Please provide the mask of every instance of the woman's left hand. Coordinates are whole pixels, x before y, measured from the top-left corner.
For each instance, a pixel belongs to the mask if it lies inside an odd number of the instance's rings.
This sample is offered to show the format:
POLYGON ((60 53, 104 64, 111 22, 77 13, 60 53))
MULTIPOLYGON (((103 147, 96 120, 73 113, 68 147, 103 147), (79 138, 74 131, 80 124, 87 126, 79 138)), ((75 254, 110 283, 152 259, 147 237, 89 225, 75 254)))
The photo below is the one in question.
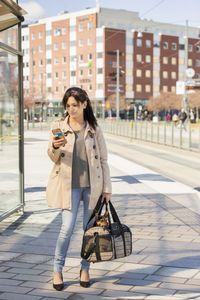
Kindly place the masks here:
POLYGON ((103 202, 105 198, 107 204, 109 202, 111 198, 111 194, 109 193, 102 193, 102 198, 101 202, 103 202))

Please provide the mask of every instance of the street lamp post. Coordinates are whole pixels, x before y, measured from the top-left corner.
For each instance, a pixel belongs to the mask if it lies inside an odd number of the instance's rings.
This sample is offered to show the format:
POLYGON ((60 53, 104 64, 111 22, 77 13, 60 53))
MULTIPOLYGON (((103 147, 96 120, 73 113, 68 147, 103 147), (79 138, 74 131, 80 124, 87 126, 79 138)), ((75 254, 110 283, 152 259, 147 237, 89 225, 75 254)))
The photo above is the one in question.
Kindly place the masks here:
POLYGON ((186 89, 187 73, 186 71, 188 67, 188 20, 186 20, 185 33, 185 43, 184 60, 184 92, 182 100, 182 106, 186 111, 187 105, 187 96, 186 89))
POLYGON ((119 71, 119 49, 116 50, 117 58, 117 64, 116 68, 117 66, 116 86, 116 118, 119 119, 119 108, 120 104, 119 106, 120 102, 119 104, 120 93, 120 89, 119 74, 120 76, 119 71))

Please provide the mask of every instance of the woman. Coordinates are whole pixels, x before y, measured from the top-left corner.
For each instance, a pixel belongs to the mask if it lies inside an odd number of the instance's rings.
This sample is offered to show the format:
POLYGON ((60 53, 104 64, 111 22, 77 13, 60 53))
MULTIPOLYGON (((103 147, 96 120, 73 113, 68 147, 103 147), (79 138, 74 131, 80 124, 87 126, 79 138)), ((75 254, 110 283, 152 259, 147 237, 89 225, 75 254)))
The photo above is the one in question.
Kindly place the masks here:
MULTIPOLYGON (((87 223, 100 195, 103 195, 102 200, 110 201, 111 187, 110 174, 107 159, 107 152, 104 138, 101 130, 92 111, 91 103, 86 92, 82 88, 74 87, 68 89, 65 93, 63 99, 63 105, 67 112, 66 118, 53 122, 50 134, 50 138, 48 150, 48 154, 54 164, 47 186, 47 201, 49 206, 62 209, 62 223, 56 246, 54 262, 53 287, 57 290, 62 290, 64 286, 62 272, 70 240, 75 224, 80 200, 83 200, 84 209, 83 226, 84 230, 87 223), (61 137, 54 134, 58 128, 64 134, 61 137)), ((90 287, 89 274, 89 262, 83 259, 81 262, 80 281, 81 286, 86 287, 90 287)))

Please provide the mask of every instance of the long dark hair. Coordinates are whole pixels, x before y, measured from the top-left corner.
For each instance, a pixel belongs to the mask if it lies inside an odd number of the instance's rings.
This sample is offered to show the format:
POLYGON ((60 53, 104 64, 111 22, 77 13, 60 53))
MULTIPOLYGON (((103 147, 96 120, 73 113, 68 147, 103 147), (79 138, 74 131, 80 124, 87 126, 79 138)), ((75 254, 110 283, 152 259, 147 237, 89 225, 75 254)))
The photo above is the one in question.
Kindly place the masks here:
MULTIPOLYGON (((85 109, 84 110, 84 120, 88 122, 90 126, 94 129, 96 129, 97 123, 97 121, 95 117, 92 109, 91 102, 85 90, 82 89, 78 87, 73 87, 68 89, 67 89, 65 93, 62 102, 65 110, 66 108, 67 102, 69 98, 70 97, 74 97, 78 103, 84 103, 86 100, 87 104, 87 105, 85 109)), ((68 111, 66 114, 67 117, 68 113, 68 111)))

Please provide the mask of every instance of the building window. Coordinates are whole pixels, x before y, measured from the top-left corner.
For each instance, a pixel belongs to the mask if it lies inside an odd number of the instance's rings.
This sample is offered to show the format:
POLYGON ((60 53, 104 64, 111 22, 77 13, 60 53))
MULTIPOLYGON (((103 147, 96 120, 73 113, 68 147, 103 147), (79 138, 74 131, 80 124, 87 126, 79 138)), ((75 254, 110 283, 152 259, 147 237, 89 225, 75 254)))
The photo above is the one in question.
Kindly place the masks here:
POLYGON ((88 76, 92 76, 92 69, 88 69, 88 76))
POLYGON ((55 87, 55 92, 58 92, 59 90, 58 86, 55 87))
POLYGON ((70 32, 75 32, 76 30, 76 26, 74 25, 72 26, 70 26, 70 32))
POLYGON ((148 63, 152 62, 151 61, 151 56, 150 55, 146 55, 145 57, 145 61, 148 63))
POLYGON ((62 49, 66 49, 66 42, 62 42, 62 49))
POLYGON ((193 51, 193 45, 188 45, 188 51, 191 52, 193 51))
POLYGON ((39 32, 39 38, 40 40, 43 36, 43 32, 39 32))
POLYGON ((188 66, 192 66, 193 62, 192 59, 188 59, 188 66))
POLYGON ((88 91, 91 91, 92 90, 92 86, 91 83, 88 87, 88 91))
POLYGON ((54 50, 58 50, 58 43, 55 43, 54 46, 54 50))
POLYGON ((168 57, 163 57, 163 64, 168 64, 168 57))
POLYGON ((136 86, 136 90, 137 92, 141 92, 142 90, 142 85, 141 84, 137 84, 136 86))
POLYGON ((163 45, 163 49, 168 49, 168 42, 164 42, 163 45))
POLYGON ((79 70, 79 76, 83 76, 83 70, 81 70, 83 69, 79 70))
POLYGON ((141 54, 137 54, 136 57, 136 61, 138 62, 142 62, 142 55, 141 54))
POLYGON ((80 54, 79 57, 79 61, 82 62, 83 60, 83 54, 80 54))
POLYGON ((46 36, 51 36, 51 30, 47 30, 46 32, 46 36))
POLYGON ((46 45, 46 50, 51 50, 51 45, 46 45))
POLYGON ((83 24, 81 24, 83 23, 79 24, 79 32, 82 32, 83 30, 83 24))
POLYGON ((171 72, 171 77, 172 79, 176 79, 176 72, 171 72))
POLYGON ((47 78, 50 79, 51 77, 51 73, 47 73, 47 78))
POLYGON ((196 67, 200 67, 200 60, 197 59, 196 62, 196 67))
POLYGON ((142 77, 142 70, 138 69, 136 71, 136 76, 138 77, 142 77))
POLYGON ((36 51, 35 47, 32 47, 32 53, 34 54, 36 51))
POLYGON ((167 79, 168 77, 168 72, 167 71, 163 71, 163 78, 167 79))
POLYGON ((51 59, 47 59, 46 62, 47 64, 51 64, 51 59))
POLYGON ((32 33, 31 35, 31 39, 34 40, 35 40, 35 33, 32 33))
POLYGON ((168 92, 168 86, 163 86, 163 92, 168 92))
POLYGON ((43 66, 43 60, 41 59, 39 63, 39 66, 43 66))
POLYGON ((66 63, 66 58, 65 55, 62 59, 62 63, 66 63))
POLYGON ((39 76, 39 77, 40 82, 43 78, 43 73, 40 73, 39 76))
POLYGON ((200 46, 196 46, 196 52, 198 52, 199 54, 200 50, 200 46))
POLYGON ((151 92, 151 85, 145 85, 145 92, 149 92, 147 93, 151 92))
POLYGON ((176 86, 171 86, 171 92, 175 93, 176 91, 176 86))
POLYGON ((88 28, 88 30, 91 30, 92 28, 92 22, 88 22, 88 26, 87 24, 88 28))
POLYGON ((97 74, 103 74, 103 69, 101 68, 97 68, 97 74))
POLYGON ((136 43, 137 47, 142 47, 142 40, 141 39, 137 39, 136 43))
POLYGON ((98 52, 97 54, 97 58, 103 58, 103 53, 102 52, 98 52))
POLYGON ((151 76, 151 71, 150 70, 146 70, 145 73, 145 77, 150 78, 151 76))
POLYGON ((200 74, 198 73, 196 73, 196 78, 200 79, 198 78, 200 78, 200 74))
POLYGON ((63 71, 62 73, 62 77, 63 79, 66 78, 66 71, 63 71))
POLYGON ((147 40, 145 41, 146 45, 147 48, 151 48, 151 40, 147 40))
POLYGON ((57 58, 58 57, 54 58, 54 64, 58 64, 59 63, 59 59, 57 58))
POLYGON ((103 88, 103 84, 97 84, 97 88, 98 90, 102 90, 103 88))
POLYGON ((71 71, 70 73, 71 77, 77 76, 76 75, 76 71, 71 71))
POLYGON ((92 58, 92 54, 90 52, 88 55, 88 60, 91 60, 92 58))
POLYGON ((92 45, 92 39, 90 38, 88 38, 88 45, 92 45))
POLYGON ((43 52, 43 46, 41 44, 39 47, 39 52, 43 52))
POLYGON ((82 47, 83 45, 83 40, 79 40, 79 46, 82 47))
POLYGON ((70 47, 75 47, 76 45, 76 41, 70 41, 70 47))
POLYGON ((177 44, 173 42, 172 43, 172 50, 176 50, 177 48, 177 44))
POLYGON ((177 64, 177 60, 176 57, 172 57, 171 59, 171 63, 172 65, 176 65, 177 64))
POLYGON ((66 27, 63 27, 62 30, 62 35, 65 35, 66 33, 66 27))
POLYGON ((54 77, 56 80, 58 77, 58 72, 55 72, 54 77))
POLYGON ((55 30, 54 28, 54 36, 61 36, 61 29, 60 28, 56 28, 55 30))

